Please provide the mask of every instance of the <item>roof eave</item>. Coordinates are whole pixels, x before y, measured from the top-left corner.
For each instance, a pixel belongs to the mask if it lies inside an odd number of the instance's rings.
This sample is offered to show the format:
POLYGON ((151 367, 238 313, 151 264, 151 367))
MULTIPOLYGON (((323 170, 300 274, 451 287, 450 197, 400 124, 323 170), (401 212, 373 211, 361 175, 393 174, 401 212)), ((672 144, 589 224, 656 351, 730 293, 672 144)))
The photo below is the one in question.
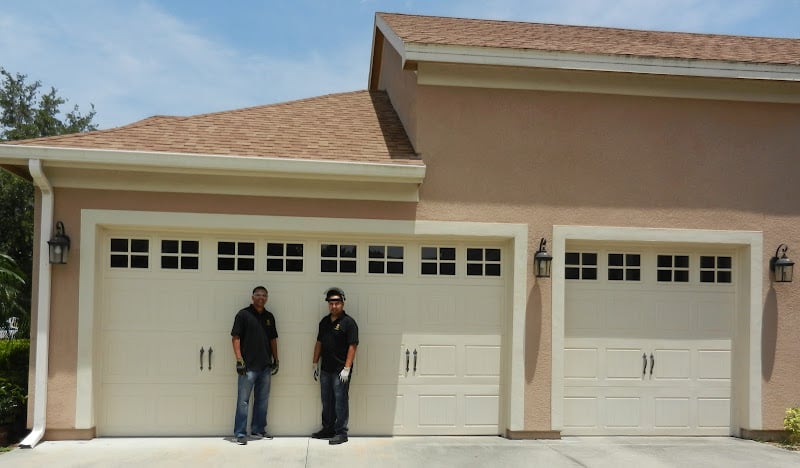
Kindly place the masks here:
MULTIPOLYGON (((379 163, 268 157, 248 157, 224 155, 171 153, 51 147, 41 146, 0 144, 0 165, 18 165, 32 159, 39 159, 45 168, 75 175, 75 170, 100 174, 117 173, 147 173, 170 177, 201 178, 211 176, 253 181, 253 179, 295 181, 304 186, 324 181, 333 181, 342 187, 339 194, 327 195, 336 198, 370 199, 404 201, 418 201, 418 191, 427 171, 424 164, 379 163), (356 185, 350 187, 350 194, 346 188, 346 183, 361 184, 364 188, 360 194, 356 185), (385 194, 380 193, 380 186, 388 187, 385 194)), ((114 182, 98 183, 95 179, 93 188, 115 188, 114 182)), ((124 187, 131 190, 157 190, 157 188, 141 185, 124 187)), ((77 187, 81 185, 76 181, 70 181, 63 185, 77 187)), ((205 193, 215 193, 213 187, 203 187, 205 193)), ((298 191, 291 196, 303 196, 298 191)), ((224 193, 225 188, 220 188, 220 193, 224 193)), ((181 191, 176 186, 173 191, 181 191)))

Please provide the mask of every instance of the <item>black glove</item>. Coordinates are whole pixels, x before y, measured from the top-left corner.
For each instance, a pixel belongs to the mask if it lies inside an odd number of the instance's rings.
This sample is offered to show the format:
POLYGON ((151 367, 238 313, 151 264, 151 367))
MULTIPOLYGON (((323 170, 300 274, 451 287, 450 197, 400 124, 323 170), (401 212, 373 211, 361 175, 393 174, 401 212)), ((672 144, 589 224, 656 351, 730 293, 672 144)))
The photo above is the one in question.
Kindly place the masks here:
POLYGON ((247 371, 245 364, 242 358, 236 361, 236 370, 238 375, 245 375, 247 371))
POLYGON ((271 375, 273 376, 277 374, 279 370, 279 362, 276 358, 272 363, 271 368, 271 375))

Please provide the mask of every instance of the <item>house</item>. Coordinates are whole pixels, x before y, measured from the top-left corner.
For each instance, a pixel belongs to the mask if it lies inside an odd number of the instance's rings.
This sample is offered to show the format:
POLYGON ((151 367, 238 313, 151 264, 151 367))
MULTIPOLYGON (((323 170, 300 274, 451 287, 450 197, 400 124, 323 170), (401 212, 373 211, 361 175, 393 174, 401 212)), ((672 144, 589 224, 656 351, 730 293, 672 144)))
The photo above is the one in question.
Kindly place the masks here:
POLYGON ((269 426, 276 435, 306 435, 317 427, 321 407, 310 369, 317 320, 324 315, 323 290, 335 284, 347 292, 346 310, 358 320, 362 332, 351 394, 351 432, 355 435, 421 434, 430 435, 486 434, 517 438, 553 438, 572 435, 727 435, 765 438, 781 430, 785 408, 800 404, 800 291, 797 282, 775 281, 774 256, 792 258, 800 244, 800 105, 800 40, 645 31, 377 13, 367 90, 190 117, 157 116, 116 129, 0 144, 0 164, 37 184, 36 275, 29 446, 41 439, 79 439, 108 436, 223 435, 231 433, 236 385, 229 333, 235 311, 248 304, 251 288, 262 283, 270 289, 269 309, 276 315, 282 364, 271 394, 269 426), (72 239, 68 263, 50 265, 45 252, 56 221, 72 239), (551 276, 536 277, 533 262, 537 251, 552 254, 551 276))

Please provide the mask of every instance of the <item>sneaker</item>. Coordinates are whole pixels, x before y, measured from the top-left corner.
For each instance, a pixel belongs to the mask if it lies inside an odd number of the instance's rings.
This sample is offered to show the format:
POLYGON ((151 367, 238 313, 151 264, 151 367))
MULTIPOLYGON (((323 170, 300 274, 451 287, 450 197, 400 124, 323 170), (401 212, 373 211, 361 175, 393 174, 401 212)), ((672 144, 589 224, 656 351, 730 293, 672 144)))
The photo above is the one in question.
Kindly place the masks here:
POLYGON ((236 441, 238 445, 247 445, 247 437, 245 436, 237 436, 236 441))
POLYGON ((252 433, 250 437, 254 440, 260 440, 264 439, 268 440, 272 440, 273 438, 271 435, 266 432, 263 432, 259 433, 252 433))
POLYGON ((334 431, 330 431, 323 429, 319 431, 312 434, 311 437, 315 439, 329 439, 333 438, 335 435, 334 431))
POLYGON ((346 435, 338 434, 329 440, 329 445, 336 445, 344 443, 348 441, 348 437, 346 435))

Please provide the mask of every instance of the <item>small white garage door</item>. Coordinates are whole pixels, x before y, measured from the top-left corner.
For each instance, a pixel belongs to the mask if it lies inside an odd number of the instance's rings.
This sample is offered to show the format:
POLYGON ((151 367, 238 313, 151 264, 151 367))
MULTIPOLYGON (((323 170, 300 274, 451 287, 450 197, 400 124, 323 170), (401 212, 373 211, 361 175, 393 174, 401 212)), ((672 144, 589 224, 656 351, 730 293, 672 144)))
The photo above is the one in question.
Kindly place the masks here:
POLYGON ((659 247, 568 244, 565 259, 566 294, 564 435, 726 435, 730 434, 731 406, 732 343, 737 281, 734 252, 695 247, 667 246, 659 247))
POLYGON ((275 435, 306 435, 320 426, 319 386, 312 380, 311 361, 317 323, 327 312, 322 293, 332 284, 346 289, 346 310, 359 322, 360 340, 351 389, 351 434, 499 434, 501 346, 509 272, 505 246, 436 239, 293 238, 202 233, 154 233, 129 231, 105 233, 99 257, 104 262, 96 362, 102 365, 97 427, 98 436, 146 435, 226 435, 232 431, 236 379, 229 331, 236 311, 249 304, 252 287, 263 284, 271 291, 267 307, 275 314, 279 333, 280 372, 273 381, 268 425, 275 435))

